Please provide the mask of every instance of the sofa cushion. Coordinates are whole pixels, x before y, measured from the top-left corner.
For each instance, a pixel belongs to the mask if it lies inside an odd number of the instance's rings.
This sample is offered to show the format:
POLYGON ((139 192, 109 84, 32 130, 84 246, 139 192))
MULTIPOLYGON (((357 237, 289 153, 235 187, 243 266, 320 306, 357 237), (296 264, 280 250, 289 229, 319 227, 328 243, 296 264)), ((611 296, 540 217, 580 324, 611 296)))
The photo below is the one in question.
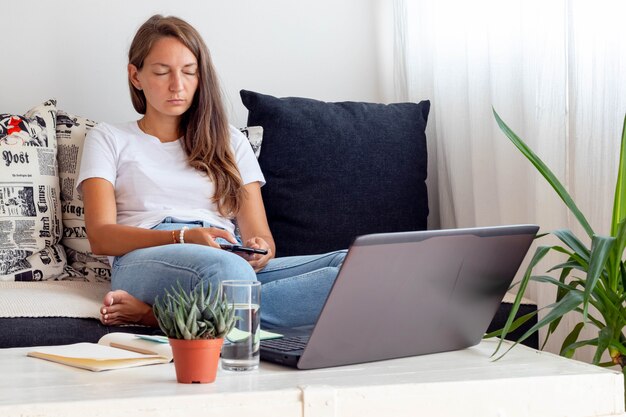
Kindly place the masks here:
POLYGON ((0 114, 0 151, 2 155, 2 182, 0 186, 0 280, 9 281, 33 281, 63 278, 67 276, 65 252, 60 244, 62 222, 61 218, 57 158, 57 147, 55 127, 56 110, 56 101, 50 100, 28 111, 25 115, 0 114))
POLYGON ((101 337, 112 332, 123 332, 147 335, 163 335, 160 329, 141 326, 105 326, 95 319, 84 318, 52 317, 31 318, 27 317, 17 317, 15 318, 0 318, 0 328, 4 330, 0 332, 0 348, 10 348, 40 346, 63 345, 84 342, 97 343, 101 337))
POLYGON ((328 103, 311 99, 291 97, 278 98, 249 91, 241 90, 241 98, 248 111, 248 125, 259 125, 263 127, 263 147, 259 161, 267 182, 262 191, 269 223, 277 245, 277 256, 286 256, 318 253, 347 248, 355 236, 368 233, 422 230, 426 228, 428 211, 426 181, 427 171, 427 155, 425 131, 430 102, 385 104, 350 102, 328 103))
POLYGON ((58 152, 59 178, 61 190, 61 201, 63 225, 63 237, 61 242, 66 251, 68 264, 82 277, 89 281, 108 281, 112 275, 107 256, 95 255, 91 250, 86 231, 82 198, 75 190, 75 184, 79 171, 84 140, 88 131, 97 124, 94 121, 59 110, 57 114, 56 132, 58 145, 58 152))
POLYGON ((106 293, 111 290, 110 284, 99 282, 79 282, 66 280, 58 281, 53 280, 39 283, 29 282, 0 282, 0 317, 4 318, 25 317, 60 317, 83 318, 99 318, 99 310, 102 305, 102 301, 106 293))

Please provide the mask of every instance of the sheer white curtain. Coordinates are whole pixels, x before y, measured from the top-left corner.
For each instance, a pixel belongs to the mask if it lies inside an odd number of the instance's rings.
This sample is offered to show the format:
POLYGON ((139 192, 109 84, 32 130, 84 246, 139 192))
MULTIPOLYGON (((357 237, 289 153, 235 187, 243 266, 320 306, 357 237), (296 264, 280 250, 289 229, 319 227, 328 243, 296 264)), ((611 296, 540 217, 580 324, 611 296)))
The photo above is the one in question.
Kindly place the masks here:
MULTIPOLYGON (((563 204, 530 164, 497 128, 492 113, 492 106, 509 125, 547 164, 566 186, 597 233, 608 233, 617 168, 622 121, 626 110, 626 45, 622 20, 626 12, 626 1, 553 0, 464 1, 460 0, 396 0, 392 3, 394 27, 394 96, 396 100, 430 99, 432 104, 428 127, 430 162, 435 169, 430 187, 436 187, 439 219, 431 219, 431 224, 443 227, 456 227, 535 222, 545 231, 561 228, 580 229, 563 204)), ((553 294, 544 286, 535 286, 530 294, 542 307, 553 301, 553 294)), ((555 339, 547 349, 556 352, 560 346, 555 339)))

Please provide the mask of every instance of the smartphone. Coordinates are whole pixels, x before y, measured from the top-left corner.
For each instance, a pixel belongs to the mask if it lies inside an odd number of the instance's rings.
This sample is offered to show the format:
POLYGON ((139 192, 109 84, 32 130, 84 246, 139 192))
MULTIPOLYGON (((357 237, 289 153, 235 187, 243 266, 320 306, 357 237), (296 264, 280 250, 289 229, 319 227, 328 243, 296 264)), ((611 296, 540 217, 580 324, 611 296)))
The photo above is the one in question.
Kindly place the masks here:
POLYGON ((249 254, 260 254, 264 255, 268 253, 269 252, 265 249, 258 249, 237 245, 221 244, 220 247, 225 250, 235 252, 241 252, 249 254))

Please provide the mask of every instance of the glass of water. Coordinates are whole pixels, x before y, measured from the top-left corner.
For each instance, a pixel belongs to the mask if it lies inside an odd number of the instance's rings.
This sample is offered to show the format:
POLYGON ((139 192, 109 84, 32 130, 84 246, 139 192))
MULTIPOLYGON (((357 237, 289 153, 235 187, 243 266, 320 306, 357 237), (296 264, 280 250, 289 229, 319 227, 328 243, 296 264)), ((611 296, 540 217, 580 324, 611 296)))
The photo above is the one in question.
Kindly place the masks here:
POLYGON ((229 304, 234 305, 236 321, 234 327, 225 338, 221 356, 221 362, 223 370, 236 371, 245 371, 257 369, 259 364, 260 328, 260 308, 261 286, 260 281, 246 281, 230 280, 221 282, 223 292, 229 304))

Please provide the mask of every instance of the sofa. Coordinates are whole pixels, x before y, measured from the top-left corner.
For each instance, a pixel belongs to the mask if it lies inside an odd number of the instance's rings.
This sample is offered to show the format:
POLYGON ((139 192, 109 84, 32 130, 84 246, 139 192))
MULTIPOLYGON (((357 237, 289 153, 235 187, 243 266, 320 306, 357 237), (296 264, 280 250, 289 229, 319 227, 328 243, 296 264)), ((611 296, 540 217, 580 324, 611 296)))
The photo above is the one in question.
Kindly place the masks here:
MULTIPOLYGON (((347 248, 354 237, 362 234, 426 229, 428 216, 426 127, 430 102, 382 104, 349 102, 331 103, 296 97, 279 98, 242 89, 241 98, 249 113, 247 127, 241 130, 248 136, 267 181, 262 191, 269 222, 277 244, 277 256, 318 253, 347 248)), ((0 348, 74 343, 84 341, 95 342, 107 332, 121 331, 157 334, 159 330, 136 326, 103 326, 98 319, 101 300, 110 287, 110 269, 106 257, 91 252, 85 228, 83 204, 75 189, 84 137, 95 121, 59 110, 55 100, 49 100, 21 115, 0 113, 0 152, 3 156, 0 195, 0 348)), ((501 328, 510 311, 512 298, 507 294, 489 329, 501 328)), ((526 300, 518 315, 536 311, 536 305, 526 300)), ((508 336, 514 339, 532 325, 532 320, 508 336)), ((537 348, 538 340, 535 334, 524 343, 537 348)))

